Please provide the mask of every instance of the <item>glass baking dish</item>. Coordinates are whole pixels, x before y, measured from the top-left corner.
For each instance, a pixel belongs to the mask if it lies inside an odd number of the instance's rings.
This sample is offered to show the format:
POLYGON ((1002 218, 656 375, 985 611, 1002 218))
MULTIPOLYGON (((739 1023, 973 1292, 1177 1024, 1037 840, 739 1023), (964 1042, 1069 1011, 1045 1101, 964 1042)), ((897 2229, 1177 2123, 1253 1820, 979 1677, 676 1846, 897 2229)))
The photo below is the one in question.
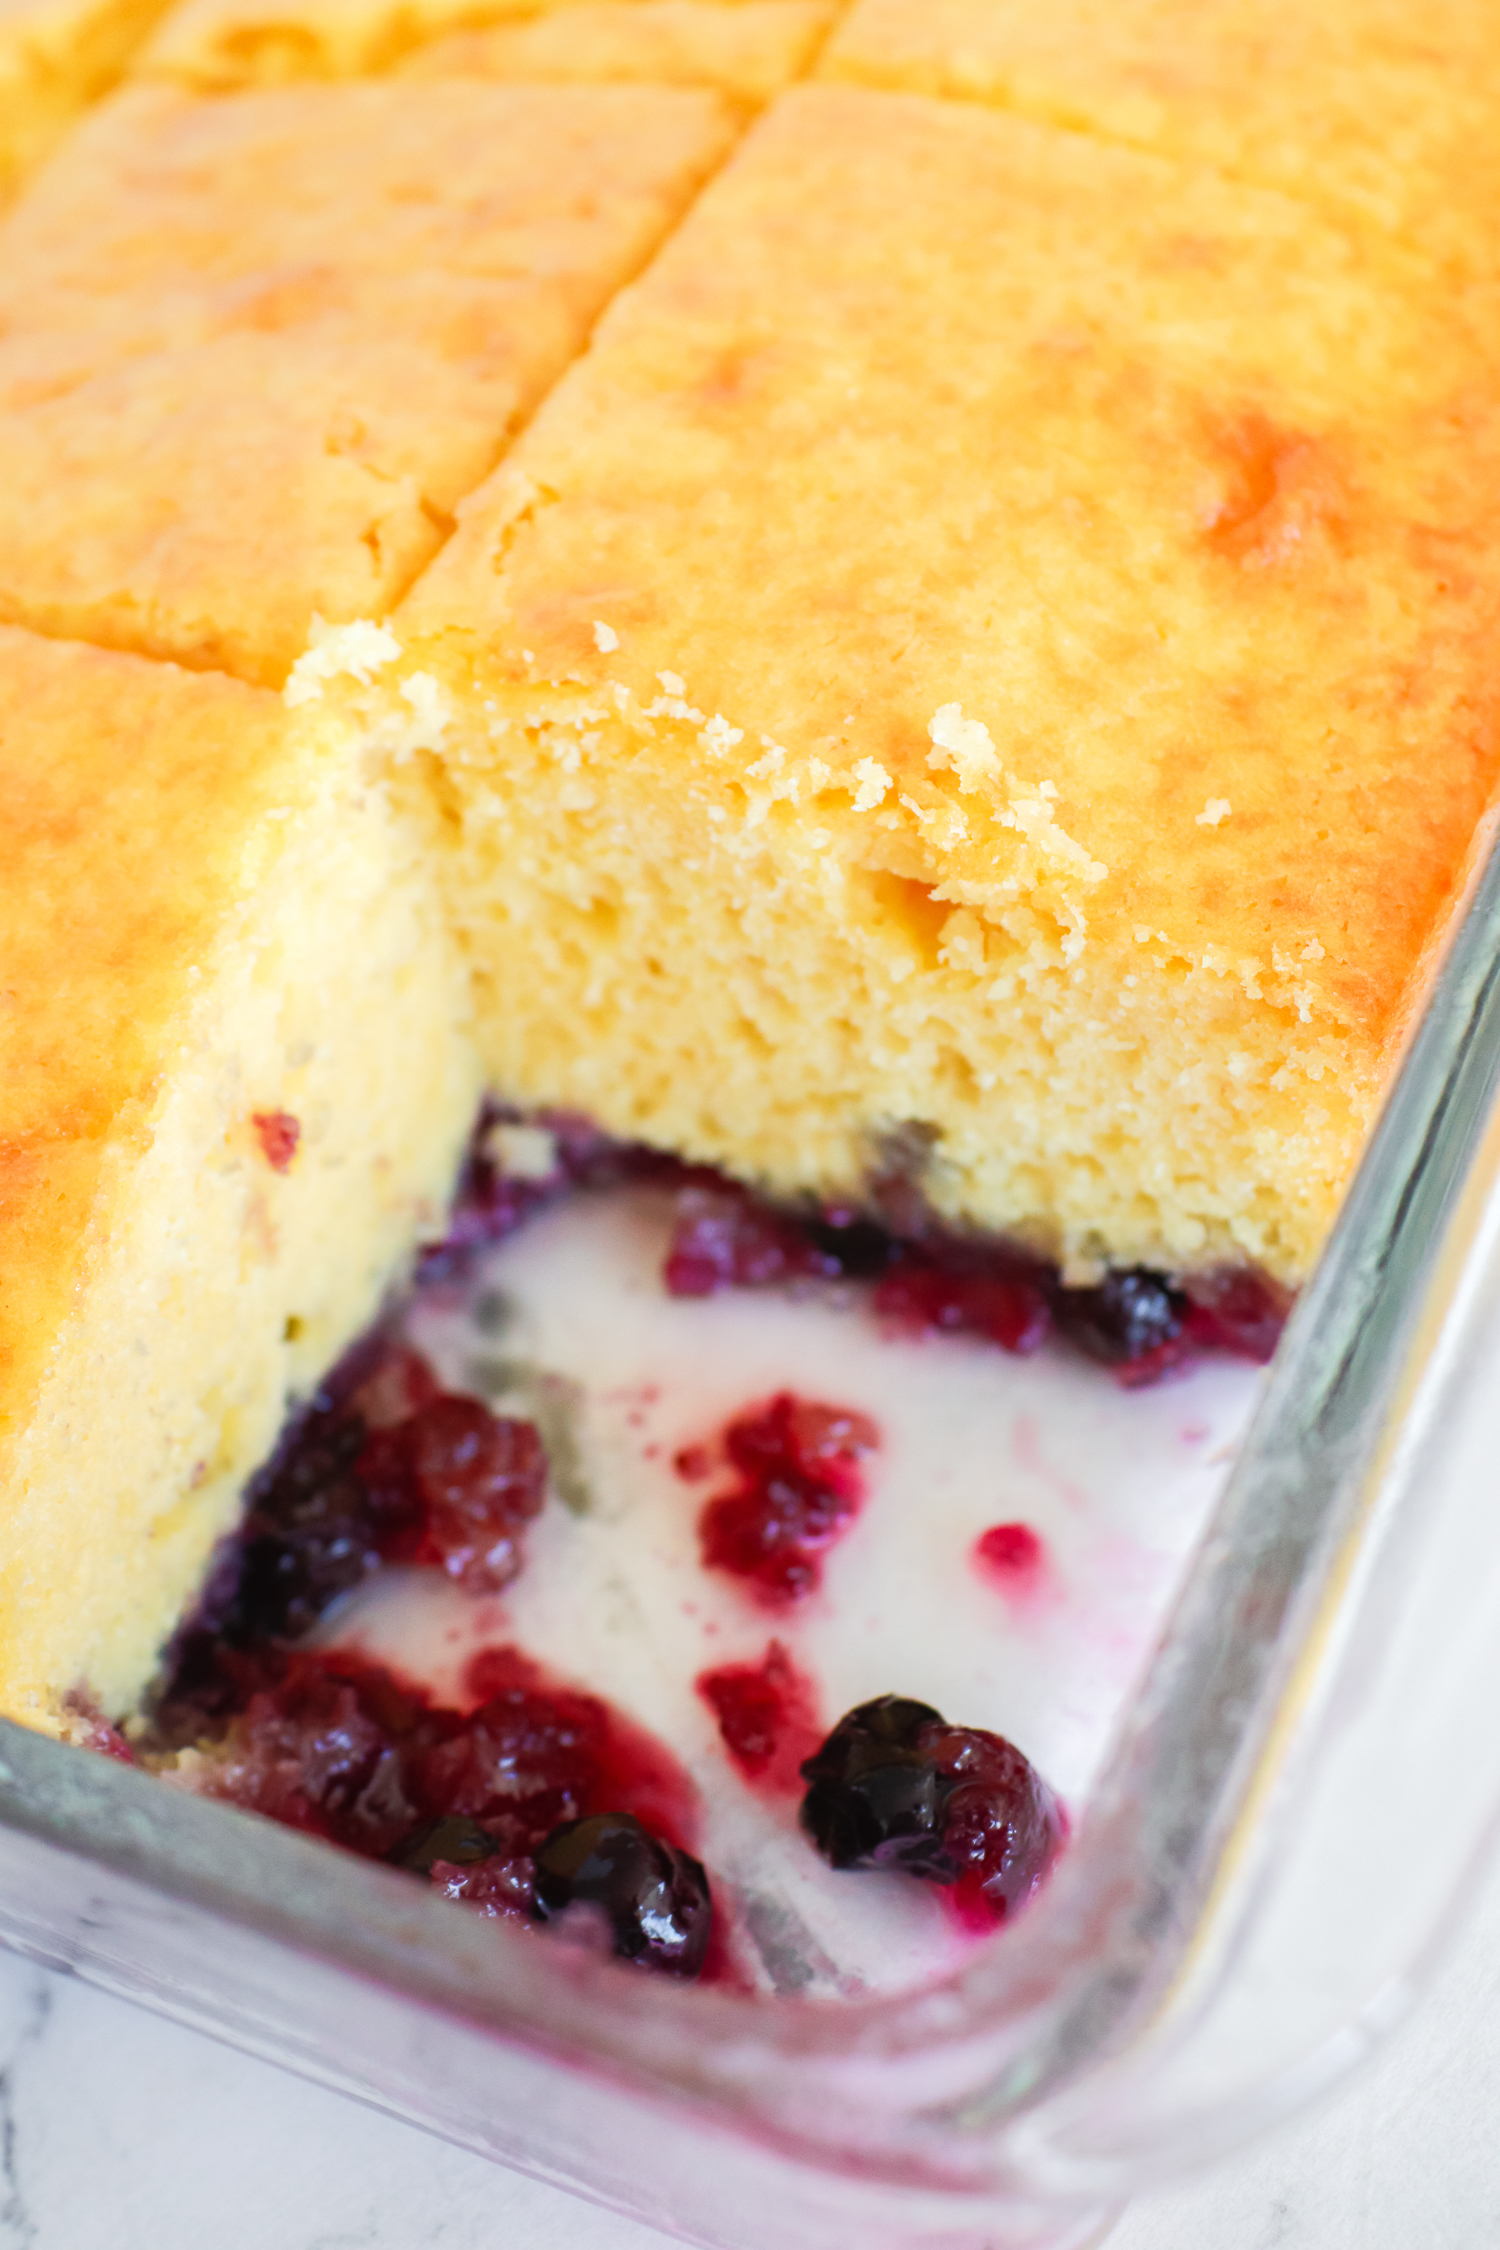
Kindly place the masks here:
POLYGON ((1489 852, 1457 917, 1394 1087, 1316 1275, 1301 1296, 1234 1463, 1079 1795, 1072 1843, 1028 1915, 925 1981, 850 1999, 684 1989, 462 1913, 397 1874, 18 1728, 0 1723, 0 1937, 12 1946, 488 2154, 721 2250, 908 2250, 1058 2250, 1096 2240, 1128 2194, 1230 2146, 1333 2080, 1401 2013, 1482 1857, 1500 1804, 1500 1515, 1491 1490, 1500 1442, 1500 855, 1489 852))

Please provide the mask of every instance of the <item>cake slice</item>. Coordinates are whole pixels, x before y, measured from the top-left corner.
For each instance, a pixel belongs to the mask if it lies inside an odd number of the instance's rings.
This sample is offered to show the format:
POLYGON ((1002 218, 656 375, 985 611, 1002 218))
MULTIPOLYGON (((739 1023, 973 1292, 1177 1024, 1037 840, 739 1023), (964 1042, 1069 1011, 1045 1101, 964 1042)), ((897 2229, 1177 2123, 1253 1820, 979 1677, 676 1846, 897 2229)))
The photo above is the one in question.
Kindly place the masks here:
POLYGON ((516 1102, 562 1104, 789 1197, 877 1201, 894 1171, 951 1223, 1020 1238, 1084 1279, 1109 1263, 1190 1272, 1248 1263, 1289 1284, 1306 1273, 1386 1082, 1500 762, 1493 657, 1500 608, 1492 539, 1500 452, 1492 335, 1424 266, 1369 229, 1347 235, 1293 199, 982 108, 822 85, 777 101, 560 385, 394 619, 406 653, 371 684, 330 683, 328 649, 296 692, 344 699, 346 725, 377 728, 394 682, 427 713, 428 762, 458 854, 452 893, 479 974, 480 1038, 491 1083, 516 1102))
POLYGON ((1416 10, 1401 0, 1306 0, 1291 8, 1270 0, 1023 0, 857 0, 824 57, 823 75, 880 87, 983 101, 1296 194, 1349 222, 1376 224, 1484 282, 1493 277, 1500 166, 1494 120, 1500 97, 1500 16, 1471 0, 1437 0, 1416 10))
POLYGON ((0 616, 15 623, 278 684, 305 643, 312 615, 343 619, 390 608, 444 538, 455 502, 491 469, 511 432, 582 344, 603 302, 631 276, 728 146, 734 129, 724 105, 708 92, 640 87, 512 87, 447 81, 425 85, 345 85, 205 100, 163 85, 129 88, 94 112, 0 230, 0 616))
POLYGON ((0 1709, 35 1725, 67 1729, 70 1709, 130 1710, 290 1409, 380 1308, 420 1237, 440 1225, 477 1091, 464 992, 430 863, 346 746, 289 726, 278 698, 237 681, 0 629, 0 1260, 0 1709))

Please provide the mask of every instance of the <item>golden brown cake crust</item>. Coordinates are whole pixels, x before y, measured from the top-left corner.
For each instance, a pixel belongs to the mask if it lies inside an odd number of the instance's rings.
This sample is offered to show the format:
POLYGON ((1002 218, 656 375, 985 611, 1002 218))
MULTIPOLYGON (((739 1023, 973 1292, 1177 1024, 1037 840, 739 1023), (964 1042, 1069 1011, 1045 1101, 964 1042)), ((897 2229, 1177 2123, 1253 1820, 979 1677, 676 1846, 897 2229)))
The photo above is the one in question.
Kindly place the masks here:
POLYGON ((105 104, 40 180, 0 237, 0 614, 17 623, 276 682, 304 644, 312 613, 345 618, 388 607, 440 543, 454 504, 493 465, 510 430, 579 347, 599 306, 634 271, 729 142, 730 120, 710 93, 639 87, 510 87, 446 81, 427 85, 348 85, 204 101, 167 87, 137 87, 105 104))
POLYGON ((0 1024, 0 1435, 22 1420, 81 1273, 99 1170, 110 1142, 139 1129, 160 1081, 163 1030, 177 1014, 243 874, 240 859, 247 830, 274 802, 285 778, 277 756, 284 721, 275 698, 238 683, 0 629, 0 1024))
POLYGON ((1494 271, 1494 212, 1500 204, 1500 147, 1493 125, 1500 94, 1500 15, 1472 0, 1437 0, 1415 9, 1402 0, 1309 0, 1292 7, 1270 0, 966 0, 857 0, 823 58, 822 75, 883 88, 985 101, 1068 127, 1191 161, 1296 195, 1347 220, 1377 225, 1488 282, 1494 271))

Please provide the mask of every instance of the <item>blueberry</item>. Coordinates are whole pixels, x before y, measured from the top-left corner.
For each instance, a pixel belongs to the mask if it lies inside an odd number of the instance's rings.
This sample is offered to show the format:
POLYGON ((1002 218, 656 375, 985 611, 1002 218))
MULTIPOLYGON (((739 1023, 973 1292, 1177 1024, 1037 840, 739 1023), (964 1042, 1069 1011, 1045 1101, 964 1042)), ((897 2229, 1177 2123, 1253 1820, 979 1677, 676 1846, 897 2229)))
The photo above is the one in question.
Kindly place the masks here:
POLYGON ((282 1530, 263 1531, 246 1542, 232 1621, 245 1634, 293 1639, 308 1631, 328 1606, 378 1568, 379 1555, 366 1520, 356 1514, 331 1514, 320 1521, 311 1520, 309 1511, 302 1520, 282 1530))
POLYGON ((460 1814, 450 1814, 437 1819, 421 1831, 399 1854, 399 1865, 426 1876, 439 1861, 463 1868, 487 1860, 500 1849, 496 1839, 475 1820, 460 1814))
POLYGON ((696 1976, 704 1965, 712 1913, 707 1877, 700 1862, 666 1844, 628 1813, 606 1813, 564 1823, 547 1837, 535 1856, 535 1912, 542 1921, 556 1920, 572 1907, 583 1904, 601 1910, 610 1927, 613 1953, 624 1959, 683 1977, 696 1976))
POLYGON ((960 1900, 996 1920, 1025 1901, 1039 1884, 1066 1833, 1065 1817, 1047 1784, 1012 1743, 984 1730, 950 1726, 932 1706, 889 1694, 849 1711, 800 1771, 809 1785, 801 1811, 801 1824, 822 1856, 835 1868, 893 1868, 955 1889, 960 1900))
POLYGON ((1122 1364, 1142 1358, 1178 1337, 1188 1312, 1188 1299, 1162 1276, 1142 1267, 1113 1271, 1095 1288, 1057 1290, 1053 1302, 1058 1328, 1090 1356, 1108 1364, 1122 1364))
POLYGON ((842 1718, 819 1749, 799 1770, 810 1785, 801 1812, 802 1825, 823 1857, 835 1868, 896 1867, 943 1883, 956 1873, 942 1846, 942 1814, 949 1789, 921 1740, 926 1728, 944 1726, 935 1708, 911 1699, 886 1695, 853 1709, 842 1718))

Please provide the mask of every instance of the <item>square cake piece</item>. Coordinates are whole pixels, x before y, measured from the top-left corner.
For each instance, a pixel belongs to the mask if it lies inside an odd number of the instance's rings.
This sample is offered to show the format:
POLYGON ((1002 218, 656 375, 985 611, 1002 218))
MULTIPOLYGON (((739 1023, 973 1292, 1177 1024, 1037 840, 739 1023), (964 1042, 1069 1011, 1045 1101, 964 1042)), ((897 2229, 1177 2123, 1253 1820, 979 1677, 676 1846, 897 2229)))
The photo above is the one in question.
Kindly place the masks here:
MULTIPOLYGON (((454 891, 481 980, 481 1037, 491 1082, 518 1102, 561 1103, 787 1195, 868 1201, 898 1165, 949 1221, 1019 1237, 1084 1279, 1106 1262, 1188 1271, 1248 1263, 1293 1284, 1306 1272, 1379 1099, 1497 773, 1495 503, 1500 460, 1493 334, 1382 234, 1339 231, 1296 200, 979 107, 825 86, 792 90, 767 113, 550 399, 394 619, 461 850, 454 891)), ((346 724, 381 729, 383 690, 352 685, 346 724)))
POLYGON ((0 628, 0 1245, 0 1709, 35 1725, 66 1728, 70 1696, 114 1715, 134 1705, 289 1409, 374 1315, 422 1233, 438 1231, 477 1093, 465 990, 431 868, 384 795, 340 746, 289 724, 278 698, 238 682, 0 628))
POLYGON ((340 85, 206 100, 160 85, 130 88, 95 111, 0 230, 0 613, 15 623, 277 683, 305 644, 312 614, 341 619, 389 608, 442 541, 456 501, 491 469, 512 429, 579 348, 602 304, 637 269, 731 141, 732 120, 711 93, 640 87, 511 87, 448 81, 426 85, 340 85))
POLYGON ((1495 213, 1500 207, 1500 144, 1493 126, 1500 100, 1500 14, 1471 0, 1436 0, 1419 8, 1389 0, 1088 0, 857 0, 822 61, 822 75, 880 87, 973 99, 1193 162, 1302 197, 1347 221, 1376 224, 1478 279, 1490 280, 1495 266, 1495 213))

